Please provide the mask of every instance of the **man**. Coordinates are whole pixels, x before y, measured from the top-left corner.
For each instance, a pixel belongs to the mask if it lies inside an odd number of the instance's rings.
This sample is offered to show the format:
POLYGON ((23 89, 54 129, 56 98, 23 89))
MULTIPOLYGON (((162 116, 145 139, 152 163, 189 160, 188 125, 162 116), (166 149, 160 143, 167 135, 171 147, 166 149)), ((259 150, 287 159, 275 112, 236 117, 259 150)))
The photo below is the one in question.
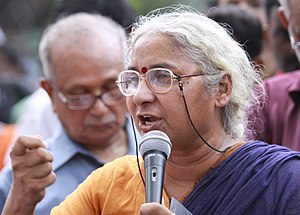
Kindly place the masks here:
MULTIPOLYGON (((300 150, 300 79, 300 71, 296 70, 282 75, 273 77, 265 81, 266 91, 268 98, 267 97, 268 104, 264 106, 262 110, 258 113, 254 123, 254 128, 257 132, 254 138, 262 140, 270 143, 274 143, 282 145, 298 151, 300 150)), ((279 13, 284 25, 289 29, 289 34, 291 38, 293 48, 300 62, 300 52, 299 48, 300 34, 299 28, 300 24, 299 14, 300 16, 300 6, 297 0, 285 0, 281 2, 285 8, 285 16, 281 8, 279 13)))
MULTIPOLYGON (((24 136, 17 140, 16 147, 23 144, 28 146, 15 153, 11 152, 13 175, 11 168, 7 168, 0 177, 0 200, 2 209, 12 182, 14 188, 10 191, 15 195, 13 201, 18 203, 22 202, 26 205, 34 203, 36 198, 46 196, 36 207, 35 214, 49 214, 51 208, 58 204, 82 182, 92 171, 106 163, 126 154, 135 154, 135 149, 132 128, 125 116, 127 112, 125 101, 114 83, 120 72, 125 69, 124 59, 125 39, 125 34, 122 28, 110 19, 97 15, 91 15, 84 13, 79 13, 62 19, 48 28, 43 36, 39 47, 40 55, 46 79, 41 82, 41 86, 46 90, 52 101, 53 108, 63 126, 58 128, 56 134, 46 142, 51 153, 45 153, 45 143, 40 137, 24 136), (39 192, 40 187, 45 186, 43 179, 49 176, 50 180, 46 180, 46 185, 53 184, 44 192, 39 192), (43 164, 39 161, 44 158, 50 162, 43 164), (35 148, 29 147, 30 143, 40 147, 35 148), (33 190, 21 190, 28 186, 33 190), (18 188, 14 190, 16 183, 18 188), (54 172, 50 168, 51 164, 54 172)), ((27 211, 22 208, 23 213, 27 211)))
MULTIPOLYGON (((25 102, 19 103, 12 108, 19 110, 19 115, 16 122, 17 131, 14 137, 14 141, 19 135, 37 134, 41 136, 45 139, 52 136, 59 121, 55 113, 53 113, 50 99, 46 92, 41 87, 34 92, 31 96, 27 98, 25 102), (31 115, 33 111, 35 114, 31 115)), ((102 0, 54 0, 50 12, 50 22, 53 23, 66 16, 79 12, 94 13, 103 15, 109 17, 121 25, 127 33, 130 31, 130 26, 136 17, 136 13, 128 0, 112 0, 108 1, 102 0)))
POLYGON ((244 47, 247 52, 249 56, 250 60, 255 61, 259 65, 263 63, 260 57, 261 52, 263 47, 263 43, 262 32, 263 34, 261 23, 258 17, 254 15, 250 12, 238 5, 233 5, 229 4, 220 6, 219 6, 210 10, 207 16, 212 19, 219 23, 226 28, 230 32, 232 32, 232 37, 244 47))
POLYGON ((289 34, 287 30, 282 23, 278 14, 278 8, 280 7, 280 3, 276 0, 265 0, 264 5, 267 16, 268 26, 269 26, 268 31, 269 36, 270 40, 270 44, 275 58, 278 65, 276 74, 281 74, 287 72, 294 71, 300 68, 300 64, 290 44, 289 34))
POLYGON ((268 32, 268 28, 269 28, 265 11, 264 10, 263 4, 263 0, 215 0, 217 1, 213 1, 208 5, 213 6, 220 6, 229 4, 233 4, 241 6, 241 7, 255 15, 257 17, 258 17, 261 22, 263 33, 263 48, 261 53, 260 54, 260 59, 261 57, 263 63, 263 67, 264 77, 269 77, 274 75, 277 68, 276 67, 277 65, 272 52, 269 39, 268 32))

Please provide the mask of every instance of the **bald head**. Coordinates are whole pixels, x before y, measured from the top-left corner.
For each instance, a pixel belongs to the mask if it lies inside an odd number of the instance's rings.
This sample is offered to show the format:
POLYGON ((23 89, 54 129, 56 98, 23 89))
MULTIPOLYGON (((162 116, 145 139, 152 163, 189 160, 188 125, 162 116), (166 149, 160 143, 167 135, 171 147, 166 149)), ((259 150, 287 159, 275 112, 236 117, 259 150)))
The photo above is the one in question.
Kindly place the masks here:
MULTIPOLYGON (((108 50, 113 49, 123 53, 119 56, 124 56, 126 40, 124 31, 122 27, 109 18, 94 14, 82 13, 78 13, 62 19, 50 26, 46 29, 39 45, 39 52, 45 75, 48 79, 53 78, 52 64, 59 58, 61 62, 66 58, 74 55, 75 58, 84 60, 85 57, 91 58, 96 56, 101 60, 101 55, 106 54, 108 50)), ((124 62, 124 58, 119 60, 124 62)))

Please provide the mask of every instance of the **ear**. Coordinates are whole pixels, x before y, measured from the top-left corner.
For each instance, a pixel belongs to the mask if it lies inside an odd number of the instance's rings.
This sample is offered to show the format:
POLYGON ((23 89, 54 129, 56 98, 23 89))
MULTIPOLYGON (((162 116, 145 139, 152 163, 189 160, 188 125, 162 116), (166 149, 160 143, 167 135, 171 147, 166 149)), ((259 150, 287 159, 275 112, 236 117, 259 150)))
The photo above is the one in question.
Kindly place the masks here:
POLYGON ((54 94, 55 92, 49 81, 45 79, 41 79, 40 82, 40 86, 46 91, 50 98, 51 99, 53 111, 56 112, 55 109, 55 101, 54 94))
POLYGON ((232 79, 230 74, 226 73, 226 75, 225 73, 222 80, 219 84, 219 86, 217 90, 216 100, 215 103, 216 107, 221 108, 225 106, 228 102, 231 95, 232 89, 232 79))
POLYGON ((48 94, 51 99, 53 93, 53 89, 51 85, 48 80, 45 79, 41 79, 40 81, 40 85, 48 94))
POLYGON ((287 30, 288 27, 288 21, 286 16, 285 15, 284 10, 282 6, 281 5, 278 9, 278 14, 282 23, 287 30))

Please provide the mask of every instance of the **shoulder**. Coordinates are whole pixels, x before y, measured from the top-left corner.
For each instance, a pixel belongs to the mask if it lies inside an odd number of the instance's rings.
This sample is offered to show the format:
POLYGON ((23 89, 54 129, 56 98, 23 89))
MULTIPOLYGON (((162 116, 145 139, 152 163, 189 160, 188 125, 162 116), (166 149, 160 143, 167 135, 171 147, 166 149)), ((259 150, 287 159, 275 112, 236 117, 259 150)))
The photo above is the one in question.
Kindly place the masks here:
POLYGON ((247 143, 239 148, 236 153, 236 157, 240 159, 247 159, 248 166, 252 165, 260 169, 265 171, 267 168, 269 172, 271 169, 276 170, 276 172, 280 169, 284 169, 288 167, 298 165, 299 167, 296 168, 300 175, 300 153, 300 152, 292 150, 286 147, 275 144, 270 144, 260 141, 254 141, 247 143))
POLYGON ((292 87, 296 85, 297 86, 299 86, 300 82, 300 70, 297 70, 297 71, 286 73, 285 73, 281 75, 274 76, 269 78, 264 81, 266 88, 268 94, 272 93, 277 94, 281 92, 283 91, 281 90, 287 90, 286 92, 292 87))
POLYGON ((291 192, 297 190, 299 196, 300 193, 300 184, 295 182, 300 182, 300 152, 292 150, 286 147, 274 144, 270 144, 260 141, 254 141, 246 144, 241 147, 233 154, 236 154, 232 156, 236 162, 234 162, 238 169, 247 169, 247 171, 242 174, 248 174, 248 177, 262 182, 265 184, 273 184, 275 189, 279 190, 290 189, 291 192))
POLYGON ((280 75, 276 75, 272 77, 265 79, 265 81, 264 82, 269 84, 270 83, 283 83, 287 81, 291 82, 295 81, 295 78, 300 78, 300 70, 296 70, 296 71, 285 73, 280 75))
POLYGON ((291 149, 280 145, 274 144, 270 144, 263 141, 249 141, 249 142, 241 146, 237 151, 241 151, 241 153, 247 153, 254 154, 259 155, 257 154, 264 155, 272 155, 277 156, 281 155, 281 157, 285 157, 294 156, 298 158, 299 158, 300 154, 300 152, 299 151, 295 151, 291 149))
MULTIPOLYGON (((118 174, 131 173, 135 174, 137 170, 138 166, 137 161, 137 157, 133 155, 127 155, 116 159, 113 161, 106 164, 101 168, 100 168, 95 171, 108 172, 112 172, 116 173, 117 172, 118 174)), ((141 166, 144 162, 141 157, 138 157, 141 166)))
MULTIPOLYGON (((137 157, 132 155, 127 155, 116 159, 115 160, 104 165, 103 167, 99 168, 96 170, 94 172, 95 175, 110 175, 110 176, 114 175, 114 177, 118 177, 123 175, 127 175, 127 176, 136 174, 138 170, 137 157)), ((138 157, 141 166, 142 164, 143 166, 143 161, 141 157, 138 157)))
MULTIPOLYGON (((111 162, 107 163, 103 166, 93 171, 86 179, 83 183, 81 187, 88 188, 85 190, 97 190, 98 195, 103 195, 107 197, 109 190, 113 188, 113 190, 123 192, 130 187, 133 189, 136 189, 133 187, 141 182, 137 162, 137 157, 135 156, 127 155, 122 157, 118 158, 111 162), (103 182, 105 183, 98 183, 103 182)), ((143 165, 143 161, 141 157, 139 157, 139 161, 141 166, 143 165)))

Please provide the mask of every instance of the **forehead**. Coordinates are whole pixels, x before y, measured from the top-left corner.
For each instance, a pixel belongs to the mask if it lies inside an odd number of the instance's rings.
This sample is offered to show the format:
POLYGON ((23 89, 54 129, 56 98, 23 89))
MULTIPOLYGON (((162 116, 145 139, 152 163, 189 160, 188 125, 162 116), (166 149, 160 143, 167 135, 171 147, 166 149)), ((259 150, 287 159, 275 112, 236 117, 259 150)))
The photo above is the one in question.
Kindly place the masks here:
POLYGON ((170 69, 178 67, 183 67, 190 66, 195 63, 191 60, 185 55, 183 53, 178 43, 170 36, 159 33, 150 33, 142 36, 137 39, 133 46, 131 57, 130 66, 138 70, 141 70, 141 68, 145 67, 149 69, 155 67, 159 67, 159 65, 164 65, 164 67, 169 64, 170 69))
POLYGON ((109 39, 104 42, 104 41, 94 36, 92 37, 74 37, 73 40, 62 43, 62 41, 58 42, 50 52, 51 66, 54 77, 57 84, 65 84, 76 82, 87 82, 86 84, 93 82, 97 82, 115 77, 124 69, 124 58, 121 43, 118 37, 112 35, 109 39))

